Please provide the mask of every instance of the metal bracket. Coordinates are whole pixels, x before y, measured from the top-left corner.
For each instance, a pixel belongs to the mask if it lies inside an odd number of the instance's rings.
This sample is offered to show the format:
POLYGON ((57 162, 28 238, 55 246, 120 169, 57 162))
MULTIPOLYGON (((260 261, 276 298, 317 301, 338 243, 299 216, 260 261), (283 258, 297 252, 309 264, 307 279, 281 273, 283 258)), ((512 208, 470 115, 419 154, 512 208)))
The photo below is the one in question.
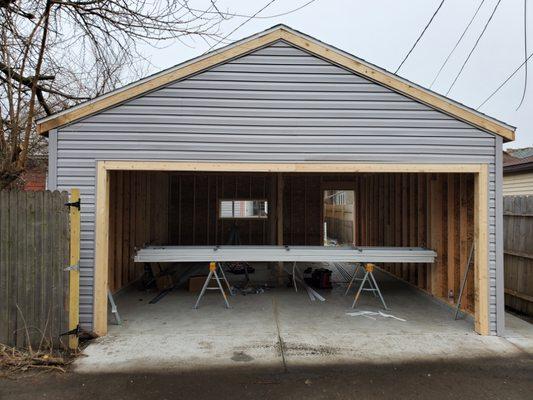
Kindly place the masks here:
POLYGON ((62 333, 59 335, 60 337, 64 336, 75 335, 75 336, 79 336, 82 331, 82 330, 79 324, 75 327, 75 328, 69 331, 62 333))
POLYGON ((81 208, 81 202, 82 201, 78 200, 75 202, 68 202, 63 205, 71 207, 76 207, 79 211, 81 208))
POLYGON ((65 268, 64 267, 64 271, 79 271, 80 267, 79 269, 79 264, 74 264, 76 265, 71 265, 65 268))

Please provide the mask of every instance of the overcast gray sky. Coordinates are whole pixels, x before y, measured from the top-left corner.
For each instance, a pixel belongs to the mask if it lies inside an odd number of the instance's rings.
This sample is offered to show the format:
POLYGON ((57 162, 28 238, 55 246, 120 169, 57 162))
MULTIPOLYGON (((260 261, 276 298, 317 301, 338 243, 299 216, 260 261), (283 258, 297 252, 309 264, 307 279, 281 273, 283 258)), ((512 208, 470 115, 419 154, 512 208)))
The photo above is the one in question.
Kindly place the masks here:
MULTIPOLYGON (((316 0, 303 9, 285 16, 251 20, 237 30, 230 38, 235 41, 279 23, 285 24, 391 71, 395 71, 442 0, 316 0)), ((523 0, 502 0, 488 28, 449 96, 454 99, 475 109, 511 73, 524 61, 523 0)), ((481 0, 445 0, 444 4, 424 36, 398 74, 425 87, 429 86, 440 67, 473 15, 481 0)), ((502 90, 479 110, 517 127, 517 140, 505 147, 522 147, 533 146, 533 58, 529 63, 530 79, 525 100, 520 109, 516 110, 521 98, 524 81, 524 71, 520 71, 502 90)), ((435 84, 432 90, 445 94, 484 26, 498 0, 486 0, 465 37, 435 84)), ((209 47, 204 41, 198 40, 188 42, 191 48, 179 43, 170 44, 162 48, 146 48, 145 53, 153 64, 150 74, 204 53, 209 47)), ((221 9, 251 16, 271 0, 220 0, 216 4, 221 9)), ((258 16, 266 16, 279 14, 304 4, 310 0, 276 0, 258 16)), ((528 0, 528 23, 529 55, 533 50, 533 0, 528 0)), ((247 18, 233 18, 222 25, 223 34, 228 34, 247 18)))

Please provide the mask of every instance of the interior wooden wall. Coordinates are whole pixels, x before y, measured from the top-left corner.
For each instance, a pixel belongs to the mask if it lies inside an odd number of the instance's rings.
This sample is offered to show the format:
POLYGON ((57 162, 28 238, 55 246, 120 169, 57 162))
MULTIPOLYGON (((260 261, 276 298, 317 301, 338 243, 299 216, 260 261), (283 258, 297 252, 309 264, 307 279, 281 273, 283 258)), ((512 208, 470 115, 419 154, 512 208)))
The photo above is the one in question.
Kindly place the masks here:
MULTIPOLYGON (((323 245, 323 190, 328 189, 351 189, 355 191, 355 244, 363 246, 419 246, 435 249, 438 255, 436 263, 431 265, 393 264, 383 266, 385 270, 438 297, 451 302, 457 301, 460 280, 463 275, 474 232, 474 176, 462 174, 283 174, 283 243, 290 245, 323 245), (454 299, 448 298, 451 289, 454 299)), ((276 208, 278 175, 273 174, 179 173, 114 171, 111 175, 111 186, 109 283, 112 291, 118 290, 139 277, 143 269, 142 265, 135 265, 132 258, 135 248, 148 244, 199 245, 226 244, 234 221, 218 218, 218 200, 223 199, 266 199, 269 203, 269 219, 237 220, 241 244, 276 244, 276 208)), ((469 278, 462 304, 468 311, 474 311, 473 272, 469 278)))
MULTIPOLYGON (((384 269, 410 283, 440 298, 453 303, 457 302, 461 280, 463 276, 474 235, 474 175, 458 174, 371 174, 356 177, 356 244, 372 246, 419 246, 434 249, 438 255, 435 263, 427 265, 401 263, 384 265, 384 269)), ((462 301, 462 307, 474 313, 474 275, 472 269, 467 281, 466 291, 462 301)))
POLYGON ((177 245, 223 245, 228 243, 232 227, 236 224, 238 229, 241 245, 263 245, 275 243, 275 237, 272 233, 271 225, 275 219, 270 218, 264 219, 220 219, 218 215, 219 200, 226 199, 264 199, 268 201, 269 207, 269 215, 274 212, 272 208, 272 198, 276 193, 271 189, 275 176, 264 174, 202 174, 170 174, 170 181, 168 230, 169 234, 169 243, 177 245))
POLYGON ((283 243, 287 245, 323 245, 323 240, 322 234, 323 196, 321 188, 323 176, 312 174, 285 174, 283 178, 283 243))
POLYGON ((109 287, 112 293, 126 286, 137 279, 143 272, 143 265, 133 263, 134 250, 148 243, 153 244, 168 244, 168 232, 167 228, 168 212, 168 200, 169 178, 167 174, 158 172, 112 171, 110 177, 110 187, 109 260, 108 277, 109 287))

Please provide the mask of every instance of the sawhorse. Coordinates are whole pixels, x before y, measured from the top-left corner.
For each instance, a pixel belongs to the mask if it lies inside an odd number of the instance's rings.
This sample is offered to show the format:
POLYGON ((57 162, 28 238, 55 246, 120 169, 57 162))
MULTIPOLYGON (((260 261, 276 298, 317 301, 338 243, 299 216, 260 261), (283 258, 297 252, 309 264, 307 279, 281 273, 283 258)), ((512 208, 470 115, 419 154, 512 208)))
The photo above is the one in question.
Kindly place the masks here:
POLYGON ((195 304, 194 309, 197 309, 202 298, 207 290, 219 290, 223 297, 225 303, 225 307, 229 309, 230 307, 226 294, 221 283, 221 279, 223 279, 231 296, 232 291, 223 269, 220 264, 212 261, 209 265, 209 273, 204 284, 195 304), (217 284, 217 287, 208 287, 213 277, 217 284), (222 278, 218 277, 217 269, 221 271, 222 278))
MULTIPOLYGON (((373 272, 375 265, 370 263, 367 263, 364 268, 365 274, 362 280, 358 290, 356 293, 353 304, 352 303, 352 308, 355 308, 357 302, 362 291, 371 291, 375 296, 377 292, 385 310, 388 310, 387 306, 382 295, 380 290, 374 277, 373 272), (364 286, 367 281, 369 284, 370 288, 365 288, 364 286)), ((358 268, 357 268, 354 274, 354 278, 357 272, 358 268)))

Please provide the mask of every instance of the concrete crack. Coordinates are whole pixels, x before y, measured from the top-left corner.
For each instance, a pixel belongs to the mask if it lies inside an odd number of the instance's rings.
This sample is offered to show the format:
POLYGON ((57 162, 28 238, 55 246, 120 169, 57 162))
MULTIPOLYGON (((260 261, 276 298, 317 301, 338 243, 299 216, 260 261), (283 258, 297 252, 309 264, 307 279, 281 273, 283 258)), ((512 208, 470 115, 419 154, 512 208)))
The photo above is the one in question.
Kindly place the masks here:
POLYGON ((272 301, 274 318, 276 325, 278 343, 278 347, 282 360, 282 361, 284 372, 288 372, 286 360, 285 358, 284 343, 281 336, 280 328, 277 302, 275 297, 273 297, 272 301))

